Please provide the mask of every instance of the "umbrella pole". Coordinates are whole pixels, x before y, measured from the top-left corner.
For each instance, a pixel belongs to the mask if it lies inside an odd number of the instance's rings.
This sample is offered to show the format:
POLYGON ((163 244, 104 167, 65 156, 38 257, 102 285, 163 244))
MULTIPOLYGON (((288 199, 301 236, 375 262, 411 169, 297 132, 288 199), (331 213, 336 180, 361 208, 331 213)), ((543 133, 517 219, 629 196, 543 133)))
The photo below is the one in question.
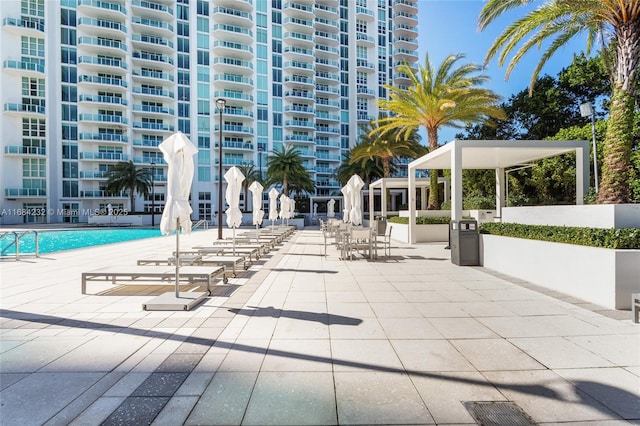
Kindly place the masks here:
POLYGON ((179 296, 179 275, 180 259, 179 244, 180 222, 179 217, 176 221, 176 260, 175 283, 175 295, 177 299, 179 296))
POLYGON ((259 242, 259 224, 256 224, 256 242, 259 242))
POLYGON ((233 255, 235 256, 236 252, 235 254, 235 250, 236 246, 235 248, 236 243, 235 236, 235 228, 236 230, 235 226, 231 229, 233 229, 233 255))

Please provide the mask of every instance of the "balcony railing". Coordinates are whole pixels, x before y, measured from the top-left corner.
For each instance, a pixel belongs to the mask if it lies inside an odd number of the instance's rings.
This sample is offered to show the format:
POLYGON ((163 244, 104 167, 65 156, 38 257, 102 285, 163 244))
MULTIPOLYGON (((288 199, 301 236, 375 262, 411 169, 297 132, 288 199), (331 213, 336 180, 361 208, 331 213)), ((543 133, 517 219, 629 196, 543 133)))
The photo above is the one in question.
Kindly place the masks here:
POLYGON ((46 147, 21 146, 17 146, 13 145, 11 146, 5 146, 4 152, 5 154, 28 155, 33 155, 46 156, 46 147))
POLYGON ((3 21, 3 26, 12 26, 29 29, 33 29, 44 33, 45 26, 45 22, 43 18, 38 18, 26 17, 21 19, 11 18, 5 18, 3 21))
POLYGON ((45 114, 45 107, 43 106, 30 104, 6 103, 4 103, 4 111, 17 112, 25 112, 30 113, 45 114))
POLYGON ((104 133, 93 133, 85 132, 78 135, 78 139, 82 141, 91 141, 112 142, 116 142, 127 143, 129 138, 125 135, 120 134, 104 133))
POLYGON ((45 67, 43 64, 28 62, 17 61, 11 60, 7 60, 3 62, 3 68, 21 70, 28 71, 32 71, 40 73, 45 73, 45 67))
POLYGON ((46 197, 46 189, 40 188, 5 188, 5 197, 46 197))
POLYGON ((124 161, 128 161, 128 155, 123 153, 109 152, 79 152, 79 159, 90 160, 105 160, 124 161))
POLYGON ((120 116, 115 115, 99 114, 95 114, 85 113, 78 116, 79 121, 95 121, 99 122, 108 123, 127 124, 128 122, 127 118, 120 116))

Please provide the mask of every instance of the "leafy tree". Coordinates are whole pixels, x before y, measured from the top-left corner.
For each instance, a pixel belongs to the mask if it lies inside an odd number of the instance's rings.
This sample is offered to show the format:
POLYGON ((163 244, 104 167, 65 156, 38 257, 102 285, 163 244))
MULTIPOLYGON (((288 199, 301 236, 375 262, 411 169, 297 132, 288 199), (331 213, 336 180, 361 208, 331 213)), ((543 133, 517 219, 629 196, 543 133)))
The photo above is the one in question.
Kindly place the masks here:
POLYGON ((119 162, 112 167, 107 174, 106 191, 112 194, 116 194, 123 190, 127 190, 130 198, 131 211, 135 211, 135 194, 136 192, 145 196, 149 195, 151 184, 151 175, 148 169, 137 168, 131 160, 127 162, 119 162))
POLYGON ((254 165, 249 163, 243 163, 238 167, 241 172, 245 177, 242 183, 242 188, 244 196, 244 206, 246 212, 248 205, 248 196, 249 188, 254 181, 260 181, 260 172, 256 169, 254 165))
POLYGON ((378 159, 382 162, 383 173, 382 177, 386 178, 390 177, 394 158, 399 157, 415 158, 424 154, 427 150, 419 143, 420 137, 417 131, 417 126, 412 128, 405 134, 405 138, 400 138, 400 132, 398 128, 382 132, 375 121, 371 121, 366 125, 361 125, 362 132, 359 138, 359 143, 351 151, 351 156, 350 163, 354 164, 358 162, 364 167, 368 161, 378 159))
POLYGON ((295 146, 289 144, 285 144, 279 149, 274 149, 273 154, 267 158, 269 162, 267 172, 267 185, 282 184, 282 190, 284 194, 288 196, 290 192, 300 193, 301 192, 312 192, 315 186, 309 175, 303 165, 303 160, 299 152, 295 146))
MULTIPOLYGON (((541 46, 545 41, 551 41, 533 72, 530 87, 531 91, 543 66, 556 51, 577 35, 587 33, 587 50, 588 55, 594 41, 601 37, 605 45, 610 45, 613 52, 609 60, 612 82, 612 91, 609 120, 604 145, 603 173, 598 199, 598 203, 627 203, 630 198, 630 183, 632 175, 631 155, 633 150, 634 105, 636 101, 637 71, 640 60, 640 0, 547 0, 541 5, 510 25, 501 33, 487 52, 485 63, 497 56, 499 65, 503 66, 509 55, 513 53, 506 70, 507 79, 519 60, 532 48, 541 46)), ((481 12, 479 19, 480 28, 484 29, 506 11, 531 4, 531 0, 489 0, 481 12)))
MULTIPOLYGON (((475 74, 482 69, 476 64, 457 65, 457 62, 465 56, 461 54, 447 56, 437 70, 432 66, 427 53, 424 66, 419 65, 417 72, 407 63, 398 67, 398 72, 405 74, 411 79, 411 87, 405 90, 394 86, 385 86, 389 92, 389 99, 381 99, 378 103, 381 109, 390 111, 393 115, 375 120, 379 127, 376 132, 383 135, 389 132, 397 132, 398 137, 406 139, 420 126, 426 127, 430 151, 438 148, 438 129, 443 126, 462 128, 474 122, 486 122, 493 118, 502 119, 507 117, 498 104, 500 96, 490 90, 479 86, 488 80, 487 75, 475 74)), ((431 173, 428 209, 439 209, 438 171, 432 170, 431 173)))

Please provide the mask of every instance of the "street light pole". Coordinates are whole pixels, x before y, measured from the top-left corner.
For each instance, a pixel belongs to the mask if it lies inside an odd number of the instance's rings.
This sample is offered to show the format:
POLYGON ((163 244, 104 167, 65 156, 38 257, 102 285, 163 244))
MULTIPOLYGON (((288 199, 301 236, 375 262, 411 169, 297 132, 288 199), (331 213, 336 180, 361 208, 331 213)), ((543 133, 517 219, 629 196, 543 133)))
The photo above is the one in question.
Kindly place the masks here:
POLYGON ((155 175, 155 163, 151 162, 152 169, 151 176, 151 182, 152 196, 151 194, 152 202, 152 208, 151 206, 152 214, 152 227, 155 227, 155 175))
POLYGON ((262 154, 263 150, 262 146, 259 145, 258 148, 258 159, 259 165, 260 181, 264 180, 263 179, 262 166, 262 154))
POLYGON ((223 165, 223 149, 222 126, 223 128, 222 117, 223 111, 226 105, 226 99, 220 98, 215 101, 219 111, 219 174, 218 203, 218 238, 219 240, 223 238, 222 233, 222 202, 223 198, 222 193, 223 165))
POLYGON ((580 112, 582 117, 591 116, 592 126, 592 139, 593 161, 594 177, 595 189, 596 195, 599 191, 599 184, 597 162, 596 134, 595 117, 595 112, 593 106, 589 101, 580 105, 580 112))

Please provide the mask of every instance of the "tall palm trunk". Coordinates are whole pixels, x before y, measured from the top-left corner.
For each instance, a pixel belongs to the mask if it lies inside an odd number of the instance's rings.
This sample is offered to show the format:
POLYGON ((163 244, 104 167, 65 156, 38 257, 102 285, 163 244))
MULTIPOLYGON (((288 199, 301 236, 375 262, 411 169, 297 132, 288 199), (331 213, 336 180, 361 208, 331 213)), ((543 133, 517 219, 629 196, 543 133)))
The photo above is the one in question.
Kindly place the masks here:
POLYGON ((633 130, 635 91, 637 74, 635 75, 640 59, 640 19, 636 19, 616 28, 616 35, 618 43, 616 50, 616 66, 614 72, 613 93, 611 99, 610 112, 605 139, 602 181, 599 189, 598 203, 605 204, 629 203, 629 186, 631 173, 631 156, 633 141, 633 130))
MULTIPOLYGON (((440 209, 438 177, 439 171, 432 169, 430 172, 430 187, 429 191, 428 204, 427 208, 430 210, 436 210, 440 209)), ((429 152, 433 151, 438 148, 438 138, 437 129, 428 128, 427 133, 429 145, 429 152)))

